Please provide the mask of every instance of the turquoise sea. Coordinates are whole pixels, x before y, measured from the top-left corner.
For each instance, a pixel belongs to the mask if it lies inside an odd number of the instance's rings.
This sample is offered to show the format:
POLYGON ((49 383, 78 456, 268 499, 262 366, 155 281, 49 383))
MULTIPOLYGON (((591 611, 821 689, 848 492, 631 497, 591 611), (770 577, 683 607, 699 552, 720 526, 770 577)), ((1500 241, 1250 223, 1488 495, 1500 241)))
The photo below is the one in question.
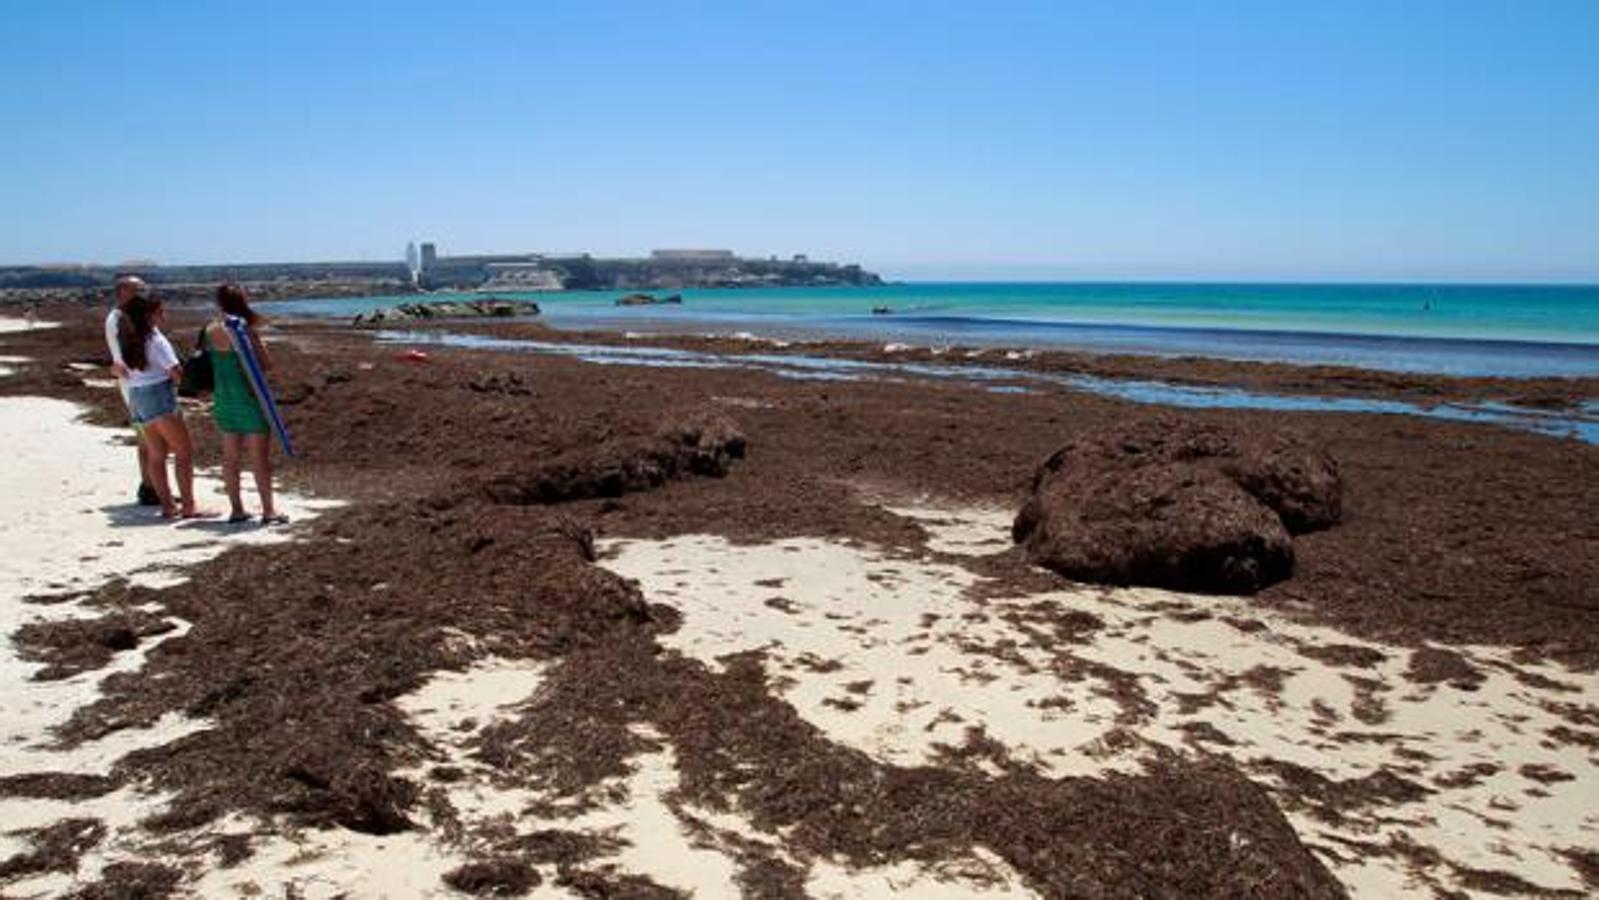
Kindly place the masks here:
MULTIPOLYGON (((772 337, 837 337, 936 345, 955 344, 1202 356, 1469 375, 1599 375, 1599 285, 1514 285, 1123 283, 909 283, 866 288, 841 287, 684 290, 682 306, 616 307, 613 301, 627 291, 494 295, 535 299, 555 327, 699 333, 745 332, 772 337)), ((419 298, 407 297, 296 301, 262 305, 277 314, 345 315, 419 298)))

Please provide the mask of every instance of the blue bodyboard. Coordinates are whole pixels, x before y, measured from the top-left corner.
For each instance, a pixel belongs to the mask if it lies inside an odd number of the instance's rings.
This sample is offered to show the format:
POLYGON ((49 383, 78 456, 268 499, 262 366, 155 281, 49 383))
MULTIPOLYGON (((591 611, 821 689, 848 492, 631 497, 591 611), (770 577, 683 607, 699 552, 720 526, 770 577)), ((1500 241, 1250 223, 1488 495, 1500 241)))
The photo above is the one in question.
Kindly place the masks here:
POLYGON ((242 318, 230 315, 224 317, 225 326, 230 336, 242 369, 264 417, 286 455, 292 459, 295 455, 294 448, 249 335, 246 324, 242 318))

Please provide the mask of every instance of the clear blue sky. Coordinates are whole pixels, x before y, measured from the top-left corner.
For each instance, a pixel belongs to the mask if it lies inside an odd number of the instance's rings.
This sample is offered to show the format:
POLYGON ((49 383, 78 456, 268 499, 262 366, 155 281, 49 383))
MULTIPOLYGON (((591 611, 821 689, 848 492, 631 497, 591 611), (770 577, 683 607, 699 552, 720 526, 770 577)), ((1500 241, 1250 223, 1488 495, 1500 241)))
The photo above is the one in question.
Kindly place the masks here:
POLYGON ((131 259, 192 262, 398 257, 408 239, 434 239, 444 252, 574 250, 630 255, 663 246, 704 246, 853 260, 897 277, 1599 280, 1599 0, 1308 2, 799 3, 109 2, 1 0, 0 262, 131 259))

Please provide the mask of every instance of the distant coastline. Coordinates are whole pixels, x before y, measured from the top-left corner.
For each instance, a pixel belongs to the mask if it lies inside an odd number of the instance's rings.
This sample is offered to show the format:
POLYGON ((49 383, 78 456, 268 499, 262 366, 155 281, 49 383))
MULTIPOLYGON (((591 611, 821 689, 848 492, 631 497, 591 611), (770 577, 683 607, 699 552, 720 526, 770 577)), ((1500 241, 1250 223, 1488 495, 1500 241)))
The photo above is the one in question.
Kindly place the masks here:
POLYGON ((204 297, 221 281, 240 282, 258 299, 326 298, 405 295, 436 291, 518 291, 675 290, 705 288, 837 287, 882 285, 882 278, 856 264, 812 261, 806 256, 746 258, 727 250, 657 250, 641 258, 605 258, 586 253, 440 256, 432 243, 409 247, 406 259, 389 262, 328 262, 189 265, 164 266, 151 262, 99 265, 0 266, 0 303, 69 302, 98 299, 120 273, 138 274, 176 303, 204 297))

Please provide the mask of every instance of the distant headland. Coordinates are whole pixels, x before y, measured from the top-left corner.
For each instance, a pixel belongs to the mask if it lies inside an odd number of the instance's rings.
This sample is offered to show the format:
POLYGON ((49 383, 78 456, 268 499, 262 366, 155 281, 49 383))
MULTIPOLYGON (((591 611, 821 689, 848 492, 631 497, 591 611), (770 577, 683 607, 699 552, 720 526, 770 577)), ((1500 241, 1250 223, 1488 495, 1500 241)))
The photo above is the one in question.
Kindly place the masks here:
POLYGON ((882 284, 880 277, 856 264, 813 261, 806 256, 747 258, 725 249, 661 249, 646 257, 605 258, 586 253, 531 253, 445 256, 433 243, 407 246, 404 260, 367 261, 170 265, 145 260, 117 265, 79 264, 0 266, 0 300, 14 301, 86 299, 103 293, 120 273, 137 274, 178 302, 205 294, 223 280, 241 282, 258 298, 344 297, 448 291, 528 291, 671 290, 706 288, 860 286, 882 284))

